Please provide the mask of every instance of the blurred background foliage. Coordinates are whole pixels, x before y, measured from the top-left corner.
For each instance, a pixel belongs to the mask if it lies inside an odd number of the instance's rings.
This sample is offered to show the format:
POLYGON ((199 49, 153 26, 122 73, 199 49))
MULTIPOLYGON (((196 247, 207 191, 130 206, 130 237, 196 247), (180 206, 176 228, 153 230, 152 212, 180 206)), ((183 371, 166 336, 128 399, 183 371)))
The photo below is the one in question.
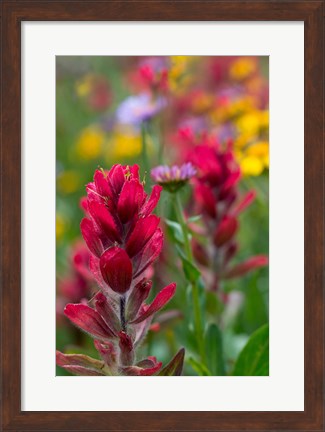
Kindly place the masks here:
MULTIPOLYGON (((66 352, 82 352, 93 356, 97 355, 91 338, 74 328, 62 314, 67 296, 62 295, 62 285, 73 279, 72 251, 81 240, 80 223, 83 216, 80 200, 85 194, 85 185, 91 181, 96 167, 110 168, 114 163, 130 164, 138 163, 143 174, 141 154, 142 144, 140 131, 131 124, 117 125, 113 122, 116 111, 124 99, 145 90, 145 83, 138 76, 139 67, 147 59, 138 57, 76 57, 57 57, 56 114, 56 160, 57 182, 56 207, 57 327, 57 348, 66 352)), ((181 161, 181 154, 177 151, 187 124, 194 127, 198 121, 215 132, 219 140, 230 138, 234 140, 234 150, 243 175, 240 185, 242 193, 255 188, 257 199, 240 217, 240 228, 238 234, 239 250, 235 260, 239 262, 252 255, 268 254, 269 241, 268 160, 268 57, 215 58, 211 57, 169 57, 169 92, 166 97, 169 104, 160 119, 153 121, 148 147, 151 169, 159 162, 158 147, 163 144, 165 162, 172 163, 181 161)), ((222 282, 221 291, 231 301, 225 302, 213 292, 207 292, 206 308, 209 321, 216 322, 222 330, 225 373, 230 373, 237 357, 252 333, 268 322, 268 267, 264 267, 237 279, 222 282)), ((163 255, 156 265, 154 280, 156 291, 173 280, 178 283, 177 294, 161 318, 160 326, 153 326, 143 347, 144 354, 154 355, 164 362, 171 358, 182 344, 189 348, 193 342, 192 333, 184 330, 183 320, 191 321, 184 307, 187 288, 177 262, 177 255, 167 238, 163 255)), ((173 212, 168 193, 163 192, 158 211, 158 215, 173 219, 173 212)), ((184 203, 190 198, 191 191, 188 185, 183 192, 184 203)), ((90 298, 97 288, 90 283, 86 297, 90 298)), ((186 363, 185 375, 195 374, 194 368, 186 363)), ((171 240, 171 231, 164 227, 167 237, 171 240)), ((68 374, 59 367, 56 374, 68 374)))

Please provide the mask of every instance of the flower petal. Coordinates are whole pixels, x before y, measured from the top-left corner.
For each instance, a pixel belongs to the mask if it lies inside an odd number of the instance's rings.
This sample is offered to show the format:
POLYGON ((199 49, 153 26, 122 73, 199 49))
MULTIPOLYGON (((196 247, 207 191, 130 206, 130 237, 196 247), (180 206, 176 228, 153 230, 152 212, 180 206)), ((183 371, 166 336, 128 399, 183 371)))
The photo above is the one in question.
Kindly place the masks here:
POLYGON ((158 226, 160 219, 155 215, 151 215, 144 218, 139 219, 136 224, 127 242, 126 246, 126 250, 128 254, 131 258, 137 254, 146 244, 151 238, 155 232, 158 226))
POLYGON ((152 362, 155 365, 148 367, 130 366, 121 368, 121 372, 125 375, 132 376, 151 376, 158 372, 163 364, 161 362, 157 362, 155 358, 153 357, 150 358, 155 360, 152 362))
MULTIPOLYGON (((133 327, 134 332, 135 330, 134 339, 134 346, 136 347, 141 345, 149 330, 154 316, 152 315, 147 318, 138 324, 134 324, 133 327)), ((139 316, 143 314, 149 307, 148 305, 142 304, 142 305, 138 313, 139 316)))
POLYGON ((88 333, 92 336, 103 341, 107 341, 115 337, 114 333, 108 326, 98 312, 88 306, 81 304, 67 304, 64 310, 65 315, 70 319, 70 321, 82 330, 88 333))
POLYGON ((236 218, 231 216, 225 216, 217 227, 214 237, 214 243, 217 247, 221 247, 222 246, 226 243, 233 237, 236 232, 238 228, 238 222, 236 218))
POLYGON ((223 258, 224 265, 228 264, 229 261, 234 257, 238 250, 238 244, 234 242, 230 242, 229 246, 228 244, 227 247, 227 248, 224 253, 224 260, 223 258))
POLYGON ((139 362, 136 363, 136 366, 143 368, 150 368, 156 365, 157 363, 156 357, 150 356, 149 357, 139 361, 139 362))
POLYGON ((171 284, 162 289, 157 295, 149 307, 134 320, 129 323, 132 324, 137 324, 141 322, 158 311, 159 310, 166 305, 173 296, 175 294, 176 288, 176 283, 171 283, 171 284))
POLYGON ((98 226, 109 239, 110 241, 115 242, 115 241, 120 242, 121 238, 117 228, 116 223, 112 215, 106 207, 105 205, 95 201, 91 201, 89 204, 89 212, 91 216, 95 221, 98 226))
POLYGON ((152 286, 152 281, 149 281, 144 278, 140 282, 136 284, 128 298, 127 302, 126 311, 126 316, 127 320, 131 320, 135 318, 141 306, 144 301, 148 296, 152 286))
POLYGON ((131 180, 125 182, 123 186, 119 197, 118 204, 118 215, 120 219, 123 223, 126 223, 134 217, 134 215, 138 213, 142 205, 145 198, 145 194, 143 185, 137 180, 131 180))
POLYGON ((230 174, 228 178, 224 183, 221 188, 219 192, 219 196, 221 200, 222 199, 226 197, 229 191, 232 187, 236 185, 236 184, 239 180, 241 176, 241 173, 239 169, 238 170, 230 174))
POLYGON ((106 283, 105 282, 102 277, 100 270, 99 263, 99 258, 92 256, 90 256, 89 265, 90 271, 94 277, 97 283, 102 289, 106 289, 107 287, 106 283))
POLYGON ((90 219, 84 218, 83 218, 80 225, 82 235, 89 249, 95 256, 100 257, 103 251, 103 247, 101 242, 95 229, 93 223, 90 219))
POLYGON ((151 214, 152 212, 155 208, 160 198, 160 195, 163 188, 159 185, 155 185, 152 189, 151 195, 150 196, 143 206, 141 210, 141 215, 145 217, 151 214))
POLYGON ((125 177, 124 172, 122 165, 118 164, 117 165, 113 165, 109 172, 108 173, 108 177, 113 190, 115 193, 116 197, 118 196, 121 191, 123 185, 125 181, 125 177))
POLYGON ((94 298, 95 308, 115 334, 116 334, 121 330, 120 321, 113 305, 113 301, 109 298, 105 296, 102 292, 98 292, 94 298))
POLYGON ((99 353, 101 357, 104 361, 109 367, 114 367, 116 364, 116 356, 117 356, 115 348, 113 343, 109 342, 105 343, 100 342, 102 341, 94 340, 94 345, 96 349, 99 353))
POLYGON ((195 196, 197 201, 203 208, 206 213, 212 218, 216 218, 217 215, 216 208, 217 201, 210 187, 207 185, 203 183, 198 183, 195 188, 195 196))
POLYGON ((232 268, 226 271, 224 275, 223 276, 224 279, 229 279, 239 277, 244 275, 247 273, 260 267, 266 266, 268 263, 268 257, 263 255, 258 256, 252 257, 243 262, 236 265, 232 268))
POLYGON ((253 189, 246 194, 242 200, 236 207, 233 212, 235 216, 236 216, 248 207, 254 200, 256 196, 256 193, 253 189))
POLYGON ((105 282, 109 285, 112 290, 120 294, 124 294, 130 287, 132 279, 132 263, 127 253, 122 249, 118 247, 112 247, 106 251, 100 258, 100 267, 101 273, 105 282))
POLYGON ((213 185, 218 184, 221 174, 222 170, 221 165, 217 157, 214 149, 206 145, 197 145, 190 156, 190 158, 193 163, 199 170, 201 175, 208 181, 213 185))
POLYGON ((134 278, 138 277, 142 273, 157 259, 161 252, 163 245, 164 236, 162 231, 159 227, 157 229, 151 238, 145 246, 132 260, 134 271, 134 278))
POLYGON ((139 180, 139 165, 135 164, 133 165, 128 167, 133 179, 139 180))
POLYGON ((111 188, 105 175, 103 171, 99 170, 96 170, 94 176, 94 183, 95 183, 98 194, 102 196, 103 198, 107 197, 111 199, 112 199, 112 193, 111 188))

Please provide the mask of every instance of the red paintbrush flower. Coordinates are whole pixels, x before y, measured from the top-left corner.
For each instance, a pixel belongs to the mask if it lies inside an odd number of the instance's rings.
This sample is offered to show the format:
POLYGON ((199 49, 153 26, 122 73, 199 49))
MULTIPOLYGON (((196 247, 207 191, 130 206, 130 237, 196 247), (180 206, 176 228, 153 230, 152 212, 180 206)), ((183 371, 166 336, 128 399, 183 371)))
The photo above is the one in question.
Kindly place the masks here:
MULTIPOLYGON (((159 256, 163 243, 163 234, 159 226, 159 218, 152 214, 160 198, 161 186, 154 186, 151 195, 148 197, 140 180, 137 165, 126 167, 115 165, 107 172, 96 170, 94 177, 94 182, 87 185, 87 202, 83 201, 83 206, 88 217, 84 218, 81 223, 82 234, 91 253, 90 270, 102 289, 93 299, 94 308, 84 304, 68 304, 65 309, 66 316, 78 327, 96 339, 95 345, 103 360, 105 366, 100 370, 101 374, 152 375, 160 370, 162 364, 151 358, 135 363, 136 349, 148 331, 154 314, 166 305, 175 293, 176 284, 172 283, 161 290, 149 306, 144 303, 148 296, 153 283, 144 278, 144 272, 159 256)), ((59 365, 77 373, 85 374, 84 365, 76 368, 68 362, 68 358, 59 354, 59 365)))
MULTIPOLYGON (((195 181, 194 191, 198 210, 203 214, 207 231, 207 235, 213 239, 213 247, 212 252, 208 258, 206 250, 204 265, 211 264, 216 274, 214 287, 218 286, 219 279, 226 278, 228 279, 241 276, 252 270, 267 264, 267 257, 263 256, 253 257, 231 268, 230 263, 238 248, 235 237, 239 227, 238 215, 254 201, 255 191, 248 192, 243 198, 239 199, 238 184, 241 175, 239 167, 235 161, 230 142, 225 150, 218 146, 197 145, 193 150, 189 158, 198 171, 195 181)), ((202 251, 196 243, 194 251, 195 256, 202 257, 202 251)))

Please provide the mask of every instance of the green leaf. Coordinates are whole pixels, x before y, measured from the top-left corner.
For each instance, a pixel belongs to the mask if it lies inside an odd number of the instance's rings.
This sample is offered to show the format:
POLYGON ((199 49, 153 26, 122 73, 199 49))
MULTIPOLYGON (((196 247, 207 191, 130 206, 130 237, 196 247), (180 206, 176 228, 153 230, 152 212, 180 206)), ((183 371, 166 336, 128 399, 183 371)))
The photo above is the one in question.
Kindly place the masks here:
POLYGON ((185 351, 182 347, 174 357, 158 374, 158 376, 180 376, 182 373, 185 351))
POLYGON ((266 324, 254 332, 241 352, 238 357, 233 370, 233 375, 238 376, 269 376, 269 325, 266 324))
POLYGON ((186 258, 182 250, 176 245, 176 248, 179 255, 181 259, 184 273, 187 280, 192 283, 198 281, 198 278, 199 280, 201 274, 198 268, 186 258))
POLYGON ((224 376, 225 374, 224 358, 223 349, 223 344, 222 335, 217 325, 213 323, 209 325, 208 329, 205 336, 206 356, 209 369, 214 376, 224 376))
POLYGON ((188 360, 188 362, 195 372, 197 372, 199 376, 210 376, 212 375, 205 365, 196 360, 192 357, 191 356, 188 360))
POLYGON ((165 219, 166 224, 169 228, 169 232, 170 231, 172 235, 174 240, 179 243, 183 245, 184 243, 184 238, 182 228, 180 224, 174 221, 167 219, 165 219))
MULTIPOLYGON (((260 274, 267 270, 262 268, 261 270, 245 277, 241 279, 241 284, 237 281, 238 287, 244 294, 244 302, 239 313, 235 319, 233 330, 237 333, 240 334, 244 333, 250 335, 260 327, 268 322, 268 296, 263 293, 259 287, 259 283, 261 279, 260 274)), ((268 288, 268 280, 263 282, 267 284, 263 286, 268 288)))
POLYGON ((199 279, 200 275, 200 272, 194 264, 193 264, 185 258, 182 258, 183 269, 186 277, 191 283, 195 282, 199 279))
POLYGON ((213 316, 217 316, 221 314, 224 308, 224 305, 216 294, 216 293, 211 291, 205 290, 206 300, 207 312, 213 316))
POLYGON ((202 217, 202 215, 196 215, 194 216, 190 217, 186 220, 191 223, 199 221, 202 217))

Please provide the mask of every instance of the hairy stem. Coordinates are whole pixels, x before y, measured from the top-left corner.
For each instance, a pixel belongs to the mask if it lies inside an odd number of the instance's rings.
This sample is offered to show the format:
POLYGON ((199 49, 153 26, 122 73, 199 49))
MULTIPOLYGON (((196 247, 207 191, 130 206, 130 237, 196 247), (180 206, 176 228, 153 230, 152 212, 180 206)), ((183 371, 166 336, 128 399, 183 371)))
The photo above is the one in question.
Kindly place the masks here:
POLYGON ((126 327, 125 310, 125 296, 120 296, 120 319, 121 327, 124 332, 126 332, 126 327))

